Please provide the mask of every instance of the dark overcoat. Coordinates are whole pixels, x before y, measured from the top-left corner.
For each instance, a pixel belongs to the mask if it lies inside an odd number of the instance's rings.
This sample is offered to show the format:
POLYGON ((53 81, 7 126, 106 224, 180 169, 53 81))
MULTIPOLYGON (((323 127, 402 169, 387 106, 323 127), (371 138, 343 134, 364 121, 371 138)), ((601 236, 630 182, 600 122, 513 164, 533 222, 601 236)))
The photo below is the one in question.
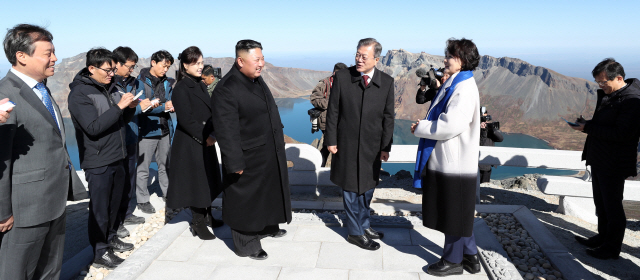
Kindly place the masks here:
POLYGON ((240 72, 235 64, 231 69, 219 82, 212 95, 213 124, 221 153, 223 169, 223 220, 234 230, 250 232, 261 231, 267 226, 291 221, 291 206, 283 128, 279 113, 273 97, 261 76, 253 81, 240 72), (243 175, 235 174, 242 169, 243 175))
POLYGON ((210 103, 210 97, 206 90, 206 86, 195 77, 185 77, 176 84, 173 93, 173 101, 178 122, 171 149, 171 155, 168 192, 167 197, 167 207, 172 208, 188 207, 190 206, 202 208, 209 207, 211 203, 221 192, 221 178, 215 146, 206 147, 206 140, 213 131, 210 103))
POLYGON ((338 152, 333 156, 331 164, 331 181, 345 190, 362 194, 378 185, 381 165, 380 155, 382 151, 390 152, 392 142, 394 125, 394 78, 376 68, 370 82, 366 88, 360 73, 353 67, 336 72, 327 110, 327 122, 325 140, 328 146, 337 145, 338 152))
POLYGON ((600 88, 597 92, 598 98, 593 118, 586 123, 583 132, 587 134, 582 159, 586 161, 586 165, 594 166, 611 174, 621 175, 625 177, 637 175, 637 157, 638 141, 640 134, 640 81, 636 79, 626 79, 627 86, 607 95, 600 88))

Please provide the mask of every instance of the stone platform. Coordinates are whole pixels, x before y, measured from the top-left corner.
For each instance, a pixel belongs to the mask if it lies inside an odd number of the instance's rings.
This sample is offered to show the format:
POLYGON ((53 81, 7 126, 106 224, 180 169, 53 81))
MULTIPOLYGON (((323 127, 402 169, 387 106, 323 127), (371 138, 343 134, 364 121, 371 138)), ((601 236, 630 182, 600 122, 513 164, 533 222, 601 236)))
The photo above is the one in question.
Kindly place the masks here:
MULTIPOLYGON (((188 222, 191 218, 189 211, 183 211, 171 223, 166 226, 115 270, 106 279, 279 279, 430 279, 435 278, 425 272, 427 264, 437 262, 441 256, 444 237, 441 233, 422 227, 409 228, 395 227, 391 228, 374 227, 386 233, 378 251, 363 250, 345 241, 347 234, 346 228, 337 226, 327 226, 322 222, 314 222, 309 219, 298 219, 290 224, 280 226, 288 231, 287 235, 281 238, 265 238, 262 242, 264 250, 269 254, 268 260, 260 261, 235 256, 230 229, 227 225, 214 230, 217 240, 204 241, 192 236, 188 228, 188 222)), ((489 279, 484 270, 477 274, 463 274, 455 279, 489 279)))

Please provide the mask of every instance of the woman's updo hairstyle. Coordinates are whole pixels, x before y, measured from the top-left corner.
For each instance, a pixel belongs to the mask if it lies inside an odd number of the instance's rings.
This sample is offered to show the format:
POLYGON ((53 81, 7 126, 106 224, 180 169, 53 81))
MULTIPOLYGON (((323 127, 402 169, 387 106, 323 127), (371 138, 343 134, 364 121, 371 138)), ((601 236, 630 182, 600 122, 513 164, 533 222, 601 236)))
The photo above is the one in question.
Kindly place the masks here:
POLYGON ((451 55, 460 59, 462 64, 461 67, 461 71, 472 71, 478 66, 480 58, 476 45, 470 40, 464 38, 460 39, 451 38, 447 40, 447 44, 445 52, 451 55))
POLYGON ((188 64, 196 63, 201 56, 203 56, 201 51, 198 47, 194 46, 190 46, 181 52, 178 56, 178 60, 180 61, 179 65, 179 69, 177 77, 177 81, 179 81, 188 75, 187 74, 184 65, 185 64, 190 65, 188 64))

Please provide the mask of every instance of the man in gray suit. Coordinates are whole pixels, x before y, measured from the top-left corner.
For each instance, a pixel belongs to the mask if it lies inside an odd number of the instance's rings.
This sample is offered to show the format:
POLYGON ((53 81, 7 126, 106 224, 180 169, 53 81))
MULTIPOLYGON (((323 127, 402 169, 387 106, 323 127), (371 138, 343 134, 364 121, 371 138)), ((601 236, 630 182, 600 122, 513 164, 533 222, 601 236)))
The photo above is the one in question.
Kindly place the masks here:
POLYGON ((46 78, 54 74, 54 65, 57 60, 51 33, 41 27, 25 24, 20 24, 8 30, 4 40, 4 50, 12 68, 0 82, 0 99, 8 98, 17 105, 5 124, 0 125, 0 197, 0 231, 5 233, 0 250, 0 279, 59 279, 64 247, 65 223, 65 208, 67 199, 76 200, 87 198, 87 193, 72 165, 66 148, 64 127, 60 109, 52 98, 49 89, 42 83, 46 78))

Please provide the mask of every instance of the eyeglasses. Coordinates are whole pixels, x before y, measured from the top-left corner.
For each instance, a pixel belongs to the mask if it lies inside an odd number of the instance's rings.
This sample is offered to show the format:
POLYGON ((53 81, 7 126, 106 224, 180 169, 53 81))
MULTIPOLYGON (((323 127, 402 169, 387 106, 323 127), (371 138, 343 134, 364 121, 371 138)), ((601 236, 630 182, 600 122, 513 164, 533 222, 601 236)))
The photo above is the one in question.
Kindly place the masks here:
POLYGON ((122 65, 130 70, 130 71, 135 69, 137 66, 136 64, 135 64, 131 66, 124 65, 122 65))
POLYGON ((606 82, 610 81, 608 80, 598 82, 597 80, 593 80, 600 86, 605 86, 606 84, 606 82))
POLYGON ((95 68, 105 71, 108 74, 106 75, 111 75, 112 73, 114 76, 117 71, 117 68, 114 68, 110 70, 103 69, 98 67, 95 68))
POLYGON ((368 60, 370 58, 367 56, 365 56, 358 53, 355 54, 355 59, 357 60, 362 59, 363 62, 368 60))

